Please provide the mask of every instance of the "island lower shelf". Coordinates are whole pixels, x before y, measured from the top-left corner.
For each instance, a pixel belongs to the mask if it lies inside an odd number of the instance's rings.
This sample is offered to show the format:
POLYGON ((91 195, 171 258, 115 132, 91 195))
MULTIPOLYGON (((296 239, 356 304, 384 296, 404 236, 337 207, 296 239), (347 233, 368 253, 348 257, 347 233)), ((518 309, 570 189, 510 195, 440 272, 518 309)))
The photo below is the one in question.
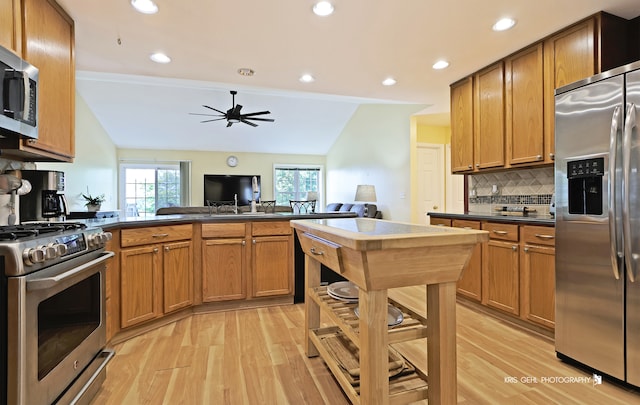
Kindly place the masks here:
MULTIPOLYGON (((345 363, 357 363, 359 359, 360 338, 359 319, 355 314, 354 310, 357 304, 341 301, 333 298, 327 292, 327 286, 310 287, 307 291, 307 297, 319 305, 321 310, 334 325, 311 330, 309 337, 319 354, 327 365, 346 394, 354 404, 360 403, 360 396, 359 383, 353 372, 354 367, 346 368, 345 363)), ((389 346, 390 355, 389 398, 389 404, 404 404, 422 400, 428 397, 427 374, 423 371, 416 367, 399 352, 389 346), (394 363, 398 363, 398 367, 393 367, 394 363)), ((426 318, 413 311, 395 300, 389 299, 389 303, 402 311, 403 319, 401 323, 388 329, 388 345, 417 339, 426 338, 426 318)))

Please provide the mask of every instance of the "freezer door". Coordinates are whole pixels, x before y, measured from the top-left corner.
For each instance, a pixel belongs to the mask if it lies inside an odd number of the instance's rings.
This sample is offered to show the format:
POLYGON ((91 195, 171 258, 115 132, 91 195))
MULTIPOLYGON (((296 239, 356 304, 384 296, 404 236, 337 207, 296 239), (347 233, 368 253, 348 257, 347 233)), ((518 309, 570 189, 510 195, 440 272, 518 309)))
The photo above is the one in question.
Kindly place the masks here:
MULTIPOLYGON (((555 152, 556 216, 556 318, 555 343, 557 352, 619 379, 624 379, 624 278, 622 274, 622 257, 617 258, 615 252, 620 250, 621 238, 610 237, 611 229, 615 229, 620 197, 610 181, 612 176, 620 184, 621 162, 609 150, 620 149, 624 103, 624 75, 617 75, 556 96, 555 132, 556 140, 555 152), (593 210, 587 206, 582 214, 575 206, 569 207, 568 166, 575 162, 589 163, 598 162, 599 176, 593 176, 582 185, 585 194, 584 201, 588 201, 587 193, 600 192, 600 199, 593 210), (610 163, 616 168, 611 172, 610 163), (617 270, 613 263, 620 263, 617 270)), ((573 188, 573 196, 579 196, 573 188)))
POLYGON ((627 286, 626 303, 627 329, 626 333, 627 351, 627 382, 640 387, 640 281, 638 275, 638 263, 640 255, 640 179, 637 174, 640 169, 640 142, 638 130, 638 120, 640 116, 640 70, 627 74, 627 116, 625 122, 625 134, 628 138, 628 148, 627 153, 629 157, 628 164, 628 183, 625 189, 629 191, 628 208, 628 228, 629 238, 626 244, 628 256, 627 276, 626 280, 627 286))

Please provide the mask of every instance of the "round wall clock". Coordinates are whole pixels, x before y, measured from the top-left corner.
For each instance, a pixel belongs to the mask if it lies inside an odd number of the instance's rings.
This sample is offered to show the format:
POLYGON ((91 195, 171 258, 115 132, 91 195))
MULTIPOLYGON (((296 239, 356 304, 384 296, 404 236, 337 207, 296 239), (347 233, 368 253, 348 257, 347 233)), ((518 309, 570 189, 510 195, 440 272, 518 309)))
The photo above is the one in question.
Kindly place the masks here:
POLYGON ((238 162, 238 158, 235 156, 232 155, 228 157, 226 162, 229 167, 233 167, 237 166, 238 162))

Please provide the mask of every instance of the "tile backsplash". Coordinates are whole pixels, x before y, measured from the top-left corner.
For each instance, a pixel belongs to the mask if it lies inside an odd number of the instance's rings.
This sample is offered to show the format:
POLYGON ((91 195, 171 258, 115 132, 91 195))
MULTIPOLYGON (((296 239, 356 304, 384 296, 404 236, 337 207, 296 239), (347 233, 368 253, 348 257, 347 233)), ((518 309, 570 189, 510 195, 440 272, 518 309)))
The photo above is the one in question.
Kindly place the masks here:
POLYGON ((549 214, 549 205, 555 191, 553 166, 544 168, 513 170, 504 172, 480 174, 469 176, 469 212, 482 213, 492 213, 496 207, 514 207, 521 208, 525 206, 529 209, 535 209, 538 214, 549 214))

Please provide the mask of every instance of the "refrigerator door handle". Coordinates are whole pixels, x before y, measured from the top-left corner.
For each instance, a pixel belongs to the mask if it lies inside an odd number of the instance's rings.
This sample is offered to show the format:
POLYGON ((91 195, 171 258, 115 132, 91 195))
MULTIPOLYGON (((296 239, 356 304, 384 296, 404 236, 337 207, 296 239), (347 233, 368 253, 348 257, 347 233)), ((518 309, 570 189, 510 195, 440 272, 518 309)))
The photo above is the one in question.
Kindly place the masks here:
POLYGON ((609 195, 608 208, 609 229, 610 237, 610 252, 614 276, 618 281, 620 278, 620 261, 623 256, 622 247, 618 243, 617 211, 616 200, 616 169, 618 162, 617 155, 619 134, 622 126, 621 120, 622 106, 616 106, 612 116, 610 136, 609 155, 609 178, 610 176, 608 195, 609 195))
POLYGON ((623 238, 625 261, 628 277, 630 282, 635 282, 637 271, 637 267, 636 263, 639 256, 637 252, 633 252, 633 242, 631 236, 630 209, 631 199, 630 192, 631 185, 630 181, 631 157, 636 153, 631 149, 637 141, 633 139, 637 131, 635 104, 629 103, 627 107, 623 141, 623 205, 622 209, 623 229, 623 238))

